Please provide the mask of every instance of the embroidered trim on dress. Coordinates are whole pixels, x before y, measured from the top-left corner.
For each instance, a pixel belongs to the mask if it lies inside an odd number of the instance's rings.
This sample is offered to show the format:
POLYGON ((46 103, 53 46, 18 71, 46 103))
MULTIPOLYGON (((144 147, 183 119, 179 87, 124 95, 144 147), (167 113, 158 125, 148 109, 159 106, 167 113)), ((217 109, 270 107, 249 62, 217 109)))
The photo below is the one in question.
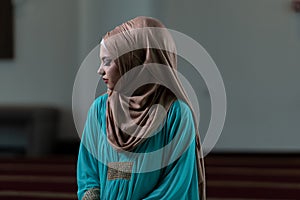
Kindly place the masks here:
POLYGON ((97 188, 92 188, 85 192, 83 197, 82 200, 99 200, 100 198, 100 190, 97 188))
POLYGON ((132 170, 133 162, 111 162, 109 163, 108 164, 107 179, 110 180, 120 179, 124 179, 129 180, 131 178, 131 174, 132 170))

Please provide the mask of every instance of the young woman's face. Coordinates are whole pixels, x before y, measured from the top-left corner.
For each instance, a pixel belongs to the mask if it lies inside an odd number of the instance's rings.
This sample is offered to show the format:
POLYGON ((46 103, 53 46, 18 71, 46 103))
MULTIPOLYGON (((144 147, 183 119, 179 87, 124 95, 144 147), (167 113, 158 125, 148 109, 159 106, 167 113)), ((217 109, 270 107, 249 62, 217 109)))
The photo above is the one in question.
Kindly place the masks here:
POLYGON ((112 90, 119 79, 121 76, 118 67, 112 59, 109 53, 106 48, 104 48, 101 44, 100 46, 100 56, 101 64, 97 72, 98 74, 102 75, 103 80, 107 86, 108 88, 112 90))

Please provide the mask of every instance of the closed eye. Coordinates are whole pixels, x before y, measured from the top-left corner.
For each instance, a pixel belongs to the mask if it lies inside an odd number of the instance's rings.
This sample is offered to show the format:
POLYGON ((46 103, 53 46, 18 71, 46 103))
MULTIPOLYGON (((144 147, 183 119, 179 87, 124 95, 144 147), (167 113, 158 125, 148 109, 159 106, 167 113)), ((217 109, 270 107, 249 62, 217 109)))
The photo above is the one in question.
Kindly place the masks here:
POLYGON ((107 57, 103 57, 102 60, 104 66, 109 66, 111 63, 112 61, 113 60, 107 57))

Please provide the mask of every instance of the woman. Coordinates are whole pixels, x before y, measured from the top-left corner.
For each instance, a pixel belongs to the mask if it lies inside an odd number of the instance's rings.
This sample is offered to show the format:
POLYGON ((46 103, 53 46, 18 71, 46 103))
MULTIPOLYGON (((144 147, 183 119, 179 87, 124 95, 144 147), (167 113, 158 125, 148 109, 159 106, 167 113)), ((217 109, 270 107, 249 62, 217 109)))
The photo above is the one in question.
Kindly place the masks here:
POLYGON ((102 77, 108 88, 107 93, 97 98, 90 108, 82 137, 78 158, 77 176, 78 186, 78 199, 126 199, 130 200, 149 199, 206 199, 205 192, 205 180, 204 165, 199 135, 190 103, 176 74, 177 63, 176 56, 176 47, 169 32, 158 20, 147 17, 137 17, 115 28, 104 36, 100 45, 100 53, 101 65, 98 72, 102 77))

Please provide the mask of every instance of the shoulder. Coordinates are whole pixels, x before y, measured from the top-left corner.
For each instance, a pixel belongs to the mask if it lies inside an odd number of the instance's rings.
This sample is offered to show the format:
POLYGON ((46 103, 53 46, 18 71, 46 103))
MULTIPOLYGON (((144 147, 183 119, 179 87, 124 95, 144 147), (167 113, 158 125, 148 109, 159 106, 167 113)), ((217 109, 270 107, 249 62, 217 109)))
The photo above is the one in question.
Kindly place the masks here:
POLYGON ((168 111, 167 117, 166 120, 167 127, 174 127, 176 130, 176 126, 178 129, 178 126, 184 125, 186 126, 191 125, 194 123, 193 114, 191 109, 187 103, 181 100, 177 100, 175 101, 174 101, 168 111))
POLYGON ((186 139, 192 139, 195 133, 195 123, 192 110, 191 109, 189 105, 185 102, 181 100, 177 100, 172 103, 172 104, 168 112, 166 124, 166 129, 168 132, 168 137, 172 139, 178 134, 176 133, 180 133, 179 140, 184 139, 181 141, 186 141, 186 139))
POLYGON ((108 94, 106 93, 96 98, 91 105, 89 109, 89 114, 95 113, 94 114, 98 113, 102 113, 106 111, 106 104, 108 96, 108 94))
POLYGON ((91 108, 102 107, 104 104, 105 106, 107 101, 108 95, 106 92, 105 94, 104 94, 100 96, 95 99, 91 106, 91 108))
POLYGON ((97 105, 101 105, 106 103, 108 96, 108 94, 106 93, 98 97, 94 100, 93 104, 97 105))
POLYGON ((181 118, 192 117, 192 111, 188 104, 185 102, 181 100, 176 100, 172 103, 171 107, 170 107, 168 112, 170 116, 180 117, 181 118))

